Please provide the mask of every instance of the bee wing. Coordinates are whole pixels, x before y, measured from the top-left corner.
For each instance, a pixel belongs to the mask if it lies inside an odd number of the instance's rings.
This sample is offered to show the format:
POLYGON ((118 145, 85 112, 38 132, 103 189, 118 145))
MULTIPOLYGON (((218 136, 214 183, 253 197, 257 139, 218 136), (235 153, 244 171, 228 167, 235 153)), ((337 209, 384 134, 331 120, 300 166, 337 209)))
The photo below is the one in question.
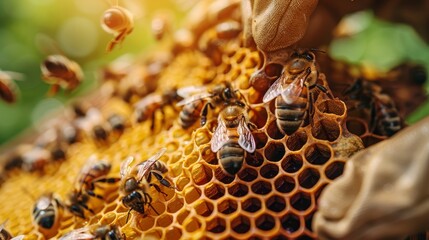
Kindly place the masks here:
POLYGON ((307 78, 304 76, 302 77, 298 77, 291 82, 281 93, 283 99, 286 103, 290 104, 296 101, 296 100, 300 95, 303 89, 305 80, 307 78))
POLYGON ((133 105, 135 109, 142 108, 143 108, 157 102, 161 102, 162 100, 162 96, 158 94, 152 94, 145 97, 133 105))
POLYGON ((137 179, 141 179, 147 172, 166 151, 166 148, 161 148, 157 153, 144 162, 138 165, 138 168, 137 179))
POLYGON ((81 240, 94 239, 95 237, 95 236, 91 234, 88 227, 84 227, 72 231, 66 234, 59 239, 62 240, 81 240))
POLYGON ((207 92, 207 87, 203 86, 186 86, 188 87, 184 87, 177 89, 177 93, 180 97, 184 98, 187 98, 193 95, 203 92, 207 92))
POLYGON ((229 139, 227 132, 227 128, 223 120, 219 117, 218 118, 218 125, 214 133, 213 134, 211 142, 211 148, 212 152, 217 152, 229 139))
POLYGON ((6 224, 8 220, 4 221, 0 226, 0 232, 4 229, 6 224))
POLYGON ((201 100, 202 99, 207 98, 212 96, 212 94, 207 92, 203 92, 184 99, 180 101, 175 105, 177 106, 181 106, 186 105, 195 101, 201 100))
POLYGON ((25 235, 20 235, 16 236, 10 239, 13 240, 20 240, 24 239, 25 235))
POLYGON ((129 174, 132 168, 130 165, 135 159, 136 158, 132 156, 128 156, 122 163, 120 167, 120 172, 121 178, 123 178, 129 174))
POLYGON ((61 50, 57 42, 52 38, 46 34, 40 33, 38 33, 35 37, 35 44, 38 49, 44 54, 48 55, 55 54, 64 54, 61 50))
POLYGON ((246 120, 244 116, 243 116, 240 121, 238 127, 238 131, 239 137, 238 142, 241 147, 248 152, 252 153, 255 151, 256 147, 255 140, 246 122, 246 120))
POLYGON ((282 75, 274 82, 266 92, 263 98, 263 102, 266 103, 270 101, 280 95, 284 90, 284 89, 283 85, 286 80, 284 76, 282 75))
POLYGON ((24 80, 25 76, 24 74, 18 72, 8 71, 0 71, 3 73, 11 78, 11 79, 20 81, 23 80, 24 80))
POLYGON ((51 197, 49 197, 45 195, 40 198, 39 199, 36 204, 36 207, 39 209, 43 210, 48 208, 51 203, 51 197))

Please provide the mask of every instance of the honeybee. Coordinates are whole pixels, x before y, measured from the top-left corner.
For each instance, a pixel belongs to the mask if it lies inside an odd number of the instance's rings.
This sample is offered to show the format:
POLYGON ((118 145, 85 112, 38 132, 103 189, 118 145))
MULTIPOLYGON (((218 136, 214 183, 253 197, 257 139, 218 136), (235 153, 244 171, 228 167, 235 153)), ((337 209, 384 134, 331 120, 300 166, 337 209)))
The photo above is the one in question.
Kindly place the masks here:
POLYGON ((385 136, 391 136, 397 132, 402 128, 402 120, 393 100, 388 95, 381 92, 381 87, 367 81, 365 81, 361 78, 358 78, 345 92, 350 99, 360 102, 357 107, 360 108, 370 109, 370 122, 369 120, 370 131, 385 136))
POLYGON ((82 169, 79 176, 76 188, 72 192, 69 196, 67 207, 70 212, 79 217, 85 218, 84 210, 86 210, 94 214, 93 210, 88 207, 87 203, 91 197, 95 197, 101 199, 104 197, 94 192, 96 184, 100 183, 104 183, 113 184, 119 181, 120 178, 111 177, 107 177, 107 174, 110 172, 111 166, 109 163, 103 160, 101 161, 96 161, 97 157, 93 154, 88 160, 88 162, 82 169))
POLYGON ((20 240, 24 239, 25 236, 24 235, 20 235, 15 237, 11 237, 13 236, 5 229, 5 226, 6 222, 5 222, 0 225, 0 240, 20 240))
POLYGON ((42 79, 47 83, 52 85, 48 95, 55 95, 58 91, 60 87, 70 92, 74 90, 82 82, 83 78, 83 73, 78 63, 68 58, 63 55, 57 54, 53 54, 55 55, 50 55, 43 61, 41 65, 42 79))
POLYGON ((114 47, 118 44, 122 43, 127 35, 133 31, 134 23, 133 17, 132 13, 128 10, 122 7, 118 6, 118 1, 116 0, 115 6, 112 6, 104 12, 101 21, 101 25, 104 31, 108 32, 107 33, 115 35, 115 38, 109 42, 106 49, 108 52, 112 51, 114 47))
POLYGON ((277 126, 283 134, 287 134, 289 135, 295 132, 302 124, 307 115, 307 111, 308 109, 312 110, 313 98, 313 91, 315 86, 325 93, 329 94, 327 90, 324 86, 317 84, 318 72, 315 61, 315 54, 311 51, 297 52, 299 51, 293 53, 291 57, 285 65, 281 75, 268 89, 263 98, 263 102, 265 103, 269 102, 275 98, 275 113, 277 126))
MULTIPOLYGON (((148 172, 141 166, 139 167, 137 175, 135 177, 130 175, 132 170, 139 165, 130 166, 135 159, 134 157, 130 156, 121 164, 120 173, 122 182, 121 186, 121 190, 125 196, 122 198, 122 202, 125 206, 129 208, 126 221, 127 223, 128 221, 131 210, 137 211, 138 213, 145 214, 145 205, 148 205, 150 207, 159 215, 155 208, 153 208, 152 204, 152 198, 148 193, 150 186, 155 186, 156 190, 161 193, 165 195, 156 184, 150 183, 149 184, 144 175, 148 172)), ((159 151, 153 156, 148 159, 149 162, 155 161, 161 157, 165 153, 166 149, 164 148, 159 151)))
POLYGON ((159 41, 163 39, 166 34, 170 32, 171 28, 171 20, 170 16, 166 13, 158 13, 152 18, 151 25, 151 29, 153 36, 154 34, 155 39, 159 41))
POLYGON ((32 212, 33 222, 39 229, 39 231, 45 234, 53 229, 56 229, 59 225, 60 210, 63 206, 58 197, 56 197, 53 193, 49 193, 43 195, 37 200, 35 204, 32 212))
MULTIPOLYGON (((156 176, 154 177, 163 185, 170 188, 174 188, 175 189, 169 181, 163 177, 163 173, 164 174, 169 171, 167 167, 164 162, 158 161, 161 156, 165 153, 166 149, 167 148, 162 148, 155 156, 141 163, 136 166, 138 169, 138 174, 136 175, 146 178, 147 181, 150 185, 152 181, 152 176, 156 176)), ((155 183, 150 186, 154 186, 158 192, 162 192, 160 188, 155 183)))
POLYGON ((234 90, 229 82, 224 82, 213 87, 210 91, 203 87, 191 87, 183 88, 178 90, 178 94, 184 98, 183 100, 177 103, 177 106, 184 106, 179 116, 179 124, 185 129, 191 127, 201 116, 201 126, 205 125, 207 121, 208 108, 214 109, 216 106, 227 105, 238 101, 240 95, 234 90))
MULTIPOLYGON (((182 99, 177 93, 176 89, 171 89, 166 91, 162 94, 156 94, 154 93, 147 96, 135 104, 134 109, 135 107, 134 113, 137 122, 142 122, 151 119, 152 121, 151 126, 152 131, 155 126, 155 116, 157 109, 165 116, 164 112, 164 108, 169 105, 173 105, 173 103, 178 101, 182 99)), ((164 117, 161 119, 164 120, 164 117)))
POLYGON ((29 144, 27 144, 19 146, 18 151, 19 152, 22 159, 22 170, 32 172, 37 171, 42 171, 44 170, 46 165, 52 160, 51 152, 48 150, 44 148, 29 144))
POLYGON ((94 139, 96 143, 100 143, 105 144, 108 142, 108 139, 110 131, 109 127, 106 123, 102 114, 99 109, 98 109, 94 107, 88 110, 85 117, 83 118, 76 119, 76 125, 77 125, 79 129, 83 130, 86 134, 94 139))
POLYGON ((19 94, 19 89, 17 85, 14 80, 14 79, 18 80, 22 78, 22 76, 20 73, 5 71, 0 71, 0 98, 4 100, 6 102, 11 104, 16 102, 19 94))
POLYGON ((102 226, 90 227, 85 227, 74 230, 61 237, 60 240, 91 240, 95 239, 106 240, 124 240, 126 239, 125 234, 121 234, 120 230, 119 230, 118 226, 114 225, 100 225, 102 226))
POLYGON ((211 142, 211 148, 212 152, 216 153, 222 168, 227 174, 234 175, 240 171, 245 157, 245 151, 251 153, 255 151, 256 147, 254 138, 249 127, 255 127, 249 120, 247 114, 245 105, 241 102, 236 102, 235 104, 231 104, 226 107, 219 113, 218 120, 218 125, 213 134, 211 142))

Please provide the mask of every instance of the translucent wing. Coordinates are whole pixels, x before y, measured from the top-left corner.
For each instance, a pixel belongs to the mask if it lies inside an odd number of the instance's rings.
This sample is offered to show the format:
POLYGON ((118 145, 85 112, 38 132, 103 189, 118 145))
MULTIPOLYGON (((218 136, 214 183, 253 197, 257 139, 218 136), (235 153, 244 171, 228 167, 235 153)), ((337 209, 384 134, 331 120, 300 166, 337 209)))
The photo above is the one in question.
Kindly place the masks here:
POLYGON ((25 235, 20 235, 16 236, 10 239, 13 240, 20 240, 24 239, 25 235))
POLYGON ((91 234, 88 227, 84 227, 72 231, 59 238, 61 240, 82 240, 91 239, 95 239, 95 236, 91 234))
POLYGON ((188 87, 184 87, 177 89, 177 93, 180 97, 185 98, 187 98, 193 95, 204 92, 207 92, 207 87, 203 86, 186 86, 188 87))
POLYGON ((145 108, 145 107, 154 103, 157 103, 162 101, 162 96, 158 94, 152 94, 145 97, 136 103, 134 104, 134 108, 137 109, 141 108, 145 108))
POLYGON ((217 152, 229 139, 227 132, 227 128, 224 122, 221 118, 222 117, 218 117, 218 125, 214 133, 213 134, 211 142, 211 148, 212 152, 217 152))
POLYGON ((5 76, 10 78, 14 80, 23 80, 25 76, 24 74, 16 72, 10 71, 0 71, 0 77, 5 77, 5 76))
POLYGON ((281 94, 284 90, 283 85, 286 80, 282 75, 272 84, 265 94, 263 98, 263 102, 265 103, 269 102, 281 94))
POLYGON ((51 203, 51 197, 46 195, 45 195, 41 197, 40 197, 36 204, 36 207, 39 209, 44 210, 42 209, 47 209, 51 203))
POLYGON ((120 168, 120 172, 121 178, 123 178, 129 174, 132 168, 130 165, 136 159, 132 156, 128 156, 122 163, 120 168))
POLYGON ((306 77, 305 76, 303 77, 298 77, 291 82, 281 93, 283 100, 288 104, 295 102, 300 95, 303 89, 306 77))
POLYGON ((137 179, 140 179, 144 177, 142 176, 145 176, 147 172, 160 157, 166 152, 166 148, 161 148, 158 152, 147 160, 142 163, 138 165, 138 170, 137 179))
POLYGON ((177 106, 181 106, 186 105, 195 101, 201 100, 202 99, 207 98, 212 96, 212 94, 207 92, 202 92, 204 93, 197 94, 190 97, 184 99, 180 101, 175 105, 177 106))
POLYGON ((8 220, 4 221, 0 226, 0 232, 4 229, 6 224, 8 220))
POLYGON ((253 136, 246 122, 246 120, 244 116, 243 116, 240 121, 238 126, 238 130, 239 138, 238 142, 241 147, 248 152, 252 153, 255 151, 256 147, 255 141, 253 136))

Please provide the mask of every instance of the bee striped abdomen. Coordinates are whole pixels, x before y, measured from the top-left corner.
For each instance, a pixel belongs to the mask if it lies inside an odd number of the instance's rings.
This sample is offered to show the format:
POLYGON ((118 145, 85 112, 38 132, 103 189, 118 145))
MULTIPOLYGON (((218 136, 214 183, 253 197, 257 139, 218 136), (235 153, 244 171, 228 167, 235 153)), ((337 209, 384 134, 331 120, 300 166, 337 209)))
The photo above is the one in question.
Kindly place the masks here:
POLYGON ((381 134, 385 136, 391 136, 401 129, 401 119, 398 114, 398 112, 396 108, 393 103, 390 100, 385 102, 385 104, 380 104, 379 109, 380 109, 378 114, 377 129, 380 133, 381 134))
POLYGON ((37 208, 37 207, 33 210, 33 214, 35 221, 39 226, 43 228, 48 229, 52 228, 55 223, 56 215, 55 207, 51 204, 45 209, 43 210, 37 208))
POLYGON ((217 153, 219 161, 226 172, 227 172, 232 175, 235 175, 241 168, 244 160, 245 152, 243 148, 238 144, 238 135, 233 135, 235 136, 229 136, 230 138, 229 140, 217 153))
POLYGON ((276 121, 278 128, 284 133, 289 135, 297 130, 302 124, 306 116, 306 112, 308 105, 308 98, 301 96, 296 99, 296 101, 290 104, 286 103, 283 99, 281 95, 276 98, 276 110, 275 108, 276 121))
POLYGON ((179 118, 179 124, 185 129, 186 129, 192 126, 199 118, 204 104, 203 100, 198 100, 185 105, 180 113, 179 118))

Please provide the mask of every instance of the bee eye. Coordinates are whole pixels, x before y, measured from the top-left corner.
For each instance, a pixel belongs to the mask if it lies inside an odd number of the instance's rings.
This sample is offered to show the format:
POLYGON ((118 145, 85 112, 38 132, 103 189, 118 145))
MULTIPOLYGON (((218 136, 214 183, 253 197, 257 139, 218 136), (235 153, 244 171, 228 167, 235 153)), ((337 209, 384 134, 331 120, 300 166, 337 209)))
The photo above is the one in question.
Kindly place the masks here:
POLYGON ((314 60, 314 58, 312 54, 307 52, 302 55, 306 60, 310 61, 314 60))

